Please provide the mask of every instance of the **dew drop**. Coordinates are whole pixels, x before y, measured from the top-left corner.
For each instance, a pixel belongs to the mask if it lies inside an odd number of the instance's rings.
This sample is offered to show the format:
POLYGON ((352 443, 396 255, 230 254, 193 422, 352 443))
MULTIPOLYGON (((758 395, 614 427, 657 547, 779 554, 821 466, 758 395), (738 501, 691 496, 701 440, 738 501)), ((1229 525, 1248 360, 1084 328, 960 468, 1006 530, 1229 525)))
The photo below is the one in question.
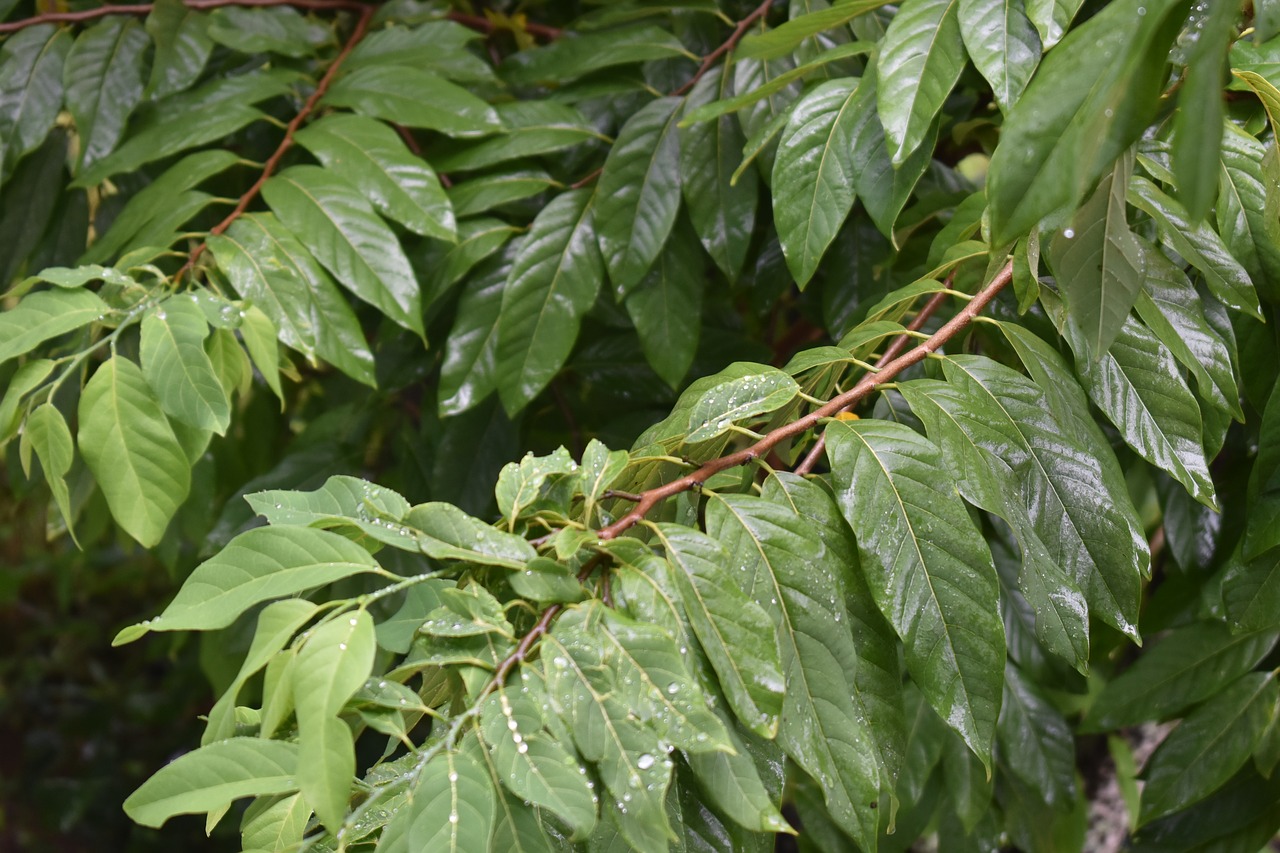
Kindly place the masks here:
POLYGON ((340 650, 346 650, 347 648, 347 644, 345 643, 340 643, 338 647, 339 647, 340 650))
POLYGON ((450 814, 449 819, 450 824, 456 824, 458 821, 458 814, 455 812, 450 814))
POLYGON ((1063 238, 1070 239, 1074 238, 1075 234, 1074 229, 1068 228, 1063 231, 1063 238))
POLYGON ((637 761, 638 768, 642 770, 646 770, 653 766, 655 762, 655 757, 647 753, 640 756, 637 761))

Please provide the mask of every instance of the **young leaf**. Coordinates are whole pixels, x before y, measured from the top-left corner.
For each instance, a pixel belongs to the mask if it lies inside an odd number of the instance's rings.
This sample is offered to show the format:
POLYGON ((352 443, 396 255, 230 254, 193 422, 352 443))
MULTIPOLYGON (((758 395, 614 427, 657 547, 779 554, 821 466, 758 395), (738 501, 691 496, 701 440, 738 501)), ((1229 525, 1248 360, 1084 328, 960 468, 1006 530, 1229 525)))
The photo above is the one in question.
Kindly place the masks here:
POLYGON ((548 384, 566 361, 577 338, 580 321, 594 303, 603 281, 604 264, 592 234, 597 213, 596 194, 585 188, 561 194, 538 214, 517 254, 504 289, 498 322, 495 377, 502 403, 509 413, 518 412, 548 384))
POLYGON ((906 666, 934 709, 958 732, 983 765, 989 767, 1001 688, 1005 644, 997 601, 998 585, 989 551, 955 492, 936 447, 903 425, 878 421, 835 422, 828 425, 826 433, 837 499, 854 532, 871 592, 882 612, 906 644, 906 666))
POLYGON ((223 388, 202 345, 209 331, 203 312, 194 300, 180 297, 167 300, 142 319, 140 356, 143 373, 166 414, 188 425, 224 434, 230 422, 228 391, 223 388))
POLYGON ((53 371, 55 364, 51 359, 32 359, 25 362, 15 370, 0 401, 0 444, 8 441, 16 432, 21 421, 18 410, 23 397, 41 385, 53 371))
POLYGON ((398 324, 420 335, 424 335, 420 292, 411 267, 396 237, 365 200, 342 178, 315 166, 294 166, 271 178, 262 188, 263 196, 279 218, 335 277, 356 295, 377 308, 398 324))
POLYGON ((1021 96, 1037 66, 1041 55, 1041 39, 1019 0, 960 0, 958 12, 959 28, 967 51, 976 66, 990 84, 997 103, 1006 115, 1021 96))
POLYGON ((105 497, 113 516, 123 529, 145 547, 154 547, 160 540, 170 520, 190 491, 190 470, 186 456, 140 368, 123 356, 114 356, 98 368, 82 392, 79 404, 78 446, 105 497))
POLYGON ((857 116, 852 108, 858 80, 853 77, 825 82, 805 96, 791 112, 781 136, 773 169, 774 217, 787 264, 798 285, 803 288, 813 276, 824 253, 849 214, 855 198, 851 131, 857 116))
POLYGON ((158 828, 174 815, 220 811, 238 798, 290 793, 298 789, 297 775, 298 745, 289 742, 242 737, 211 744, 183 755, 159 770, 124 801, 124 809, 131 819, 145 826, 158 828))
POLYGON ((32 293, 23 298, 16 306, 0 314, 0 363, 28 352, 43 342, 79 328, 102 318, 109 308, 93 291, 78 289, 71 290, 60 289, 32 293))
POLYGON ((121 16, 110 16, 86 30, 75 40, 66 59, 64 78, 67 107, 74 119, 80 139, 80 154, 76 166, 85 168, 110 153, 122 136, 126 119, 141 99, 143 90, 141 55, 150 42, 141 25, 135 20, 121 16))
POLYGON ((340 170, 365 197, 386 216, 399 222, 417 234, 451 242, 457 238, 453 210, 435 173, 425 161, 412 154, 392 129, 379 122, 352 115, 331 115, 306 127, 295 136, 296 141, 308 149, 330 169, 340 170))
POLYGON ((210 16, 197 10, 188 8, 181 0, 160 0, 153 5, 144 27, 156 45, 150 76, 146 89, 148 96, 154 100, 185 89, 195 82, 204 68, 215 42, 209 35, 210 16))
POLYGON ((597 188, 599 245, 617 293, 624 296, 645 275, 657 257, 673 226, 680 202, 679 143, 676 125, 682 100, 668 97, 655 100, 635 113, 622 128, 605 161, 597 188))
POLYGON ((452 137, 476 137, 495 133, 502 129, 501 121, 492 107, 466 90, 434 74, 403 66, 388 66, 376 65, 357 69, 338 78, 325 94, 322 103, 332 106, 345 107, 365 116, 416 128, 438 131, 452 137), (422 98, 408 93, 431 92, 430 98, 422 98))
POLYGON ((923 141, 929 127, 965 67, 966 53, 959 22, 959 0, 906 0, 893 18, 883 39, 876 69, 878 111, 882 120, 893 164, 900 167, 923 141))
POLYGON ((20 31, 7 38, 0 50, 0 182, 17 161, 40 145, 53 127, 63 96, 63 68, 72 41, 69 29, 40 25, 20 31))

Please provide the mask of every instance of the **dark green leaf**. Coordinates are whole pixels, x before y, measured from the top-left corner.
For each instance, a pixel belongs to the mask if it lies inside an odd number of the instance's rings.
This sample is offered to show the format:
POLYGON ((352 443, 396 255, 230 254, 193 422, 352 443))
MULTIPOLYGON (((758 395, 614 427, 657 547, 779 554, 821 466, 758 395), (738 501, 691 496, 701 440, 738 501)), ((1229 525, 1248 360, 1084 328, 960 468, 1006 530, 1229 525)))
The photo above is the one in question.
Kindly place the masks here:
POLYGON ((295 9, 285 6, 275 6, 263 8, 228 7, 213 9, 206 34, 214 41, 234 50, 246 53, 276 53, 295 58, 307 57, 318 47, 331 39, 329 28, 319 21, 307 18, 295 9))
POLYGON ((1061 713, 1052 705, 1039 688, 1011 663, 1006 666, 1006 679, 1002 707, 997 729, 997 740, 1001 761, 1047 805, 1057 808, 1070 804, 1076 795, 1075 770, 1075 745, 1071 729, 1061 713))
POLYGON ((1243 559, 1252 559, 1280 544, 1280 396, 1273 392, 1263 414, 1259 428, 1259 445, 1248 482, 1248 518, 1243 547, 1243 559))
POLYGON ((598 228, 599 242, 611 279, 618 293, 624 295, 642 279, 657 257, 673 226, 680 203, 679 143, 676 125, 682 101, 676 98, 663 98, 652 102, 633 115, 622 128, 605 162, 598 184, 598 228))
POLYGON ((447 193, 456 216, 461 217, 473 216, 507 204, 535 196, 549 189, 562 186, 542 170, 534 168, 517 168, 456 183, 447 193))
POLYGON ((481 141, 468 141, 440 145, 438 151, 433 150, 431 160, 436 168, 450 173, 480 169, 512 160, 550 153, 602 138, 578 110, 566 105, 548 101, 521 101, 499 105, 494 108, 503 130, 500 134, 481 141))
POLYGON ((455 321, 446 343, 441 373, 438 403, 441 415, 457 415, 478 405, 497 388, 496 371, 496 354, 499 329, 498 322, 511 265, 498 265, 471 277, 465 285, 457 309, 455 321))
POLYGON ((262 188, 263 196, 279 218, 342 284, 362 299, 373 305, 398 324, 422 336, 423 330, 421 299, 417 283, 407 258, 394 234, 350 184, 336 175, 315 166, 294 166, 271 178, 262 188))
POLYGON ((37 148, 44 140, 53 126, 63 99, 63 67, 71 45, 70 30, 41 24, 20 31, 7 38, 0 50, 0 181, 22 156, 37 148))
POLYGON ((885 0, 845 0, 829 8, 824 8, 795 17, 775 29, 749 36, 742 41, 736 53, 738 59, 764 59, 781 57, 789 54, 806 39, 824 31, 838 27, 861 15, 885 5, 885 0))
POLYGON ((991 85, 996 101, 1006 114, 1021 96, 1039 62, 1041 53, 1041 39, 1019 0, 959 0, 959 25, 965 47, 979 70, 991 85))
POLYGON ((1280 292, 1280 231, 1267 212, 1276 194, 1274 180, 1267 174, 1265 148, 1260 142, 1227 122, 1225 126, 1221 155, 1221 171, 1216 209, 1216 221, 1219 233, 1233 255, 1248 272, 1251 279, 1269 296, 1280 292))
POLYGON ((905 0, 892 20, 882 41, 876 69, 878 113, 883 124, 892 162, 900 167, 924 140, 933 121, 966 65, 966 54, 959 23, 959 0, 905 0))
POLYGON ((585 35, 570 35, 538 48, 515 53, 504 62, 501 68, 502 75, 514 85, 521 86, 540 83, 568 81, 600 69, 650 60, 681 56, 695 59, 671 33, 650 24, 585 35))
POLYGON ((678 388, 693 362, 701 330, 704 276, 704 257, 691 233, 679 228, 672 235, 651 270, 627 297, 625 305, 635 327, 647 360, 657 373, 673 388, 678 388))
POLYGON ((826 434, 837 500, 856 537, 873 598, 906 645, 907 669, 936 710, 958 732, 985 767, 989 766, 1000 696, 1005 645, 998 605, 998 586, 990 553, 959 498, 936 447, 903 425, 878 421, 829 423, 826 434))
POLYGON ((594 303, 603 282, 604 264, 593 237, 597 212, 596 194, 590 189, 569 191, 559 196, 538 214, 517 254, 504 289, 498 321, 495 378, 502 403, 510 414, 519 411, 551 381, 569 356, 577 337, 581 320, 594 303))
POLYGON ((156 44, 147 92, 152 99, 158 99, 187 88, 199 77, 215 44, 208 34, 210 19, 208 15, 188 7, 180 0, 158 0, 154 5, 145 23, 146 30, 156 44))
POLYGON ((87 167, 110 153, 122 136, 127 118, 142 97, 143 88, 141 56, 150 40, 137 20, 113 15, 94 25, 78 36, 66 59, 64 77, 67 107, 74 119, 80 139, 80 154, 76 166, 87 167))
POLYGON ((1230 3, 1209 4, 1195 26, 1195 38, 1187 49, 1186 67, 1178 97, 1178 110, 1173 119, 1172 165, 1177 181, 1178 194, 1193 224, 1204 219, 1213 204, 1218 185, 1218 162, 1222 144, 1222 125, 1226 110, 1222 92, 1222 80, 1227 68, 1227 51, 1240 10, 1230 3))
POLYGON ((344 64, 347 71, 366 65, 379 64, 408 66, 425 71, 437 73, 448 79, 461 82, 493 82, 494 74, 490 66, 469 48, 469 43, 481 37, 479 32, 450 20, 436 19, 412 27, 392 26, 372 32, 359 42, 344 64))
POLYGON ((345 107, 363 115, 411 127, 437 131, 453 137, 483 136, 502 130, 501 121, 492 107, 468 91, 433 74, 404 66, 388 66, 378 65, 361 68, 340 77, 326 93, 322 102, 332 106, 345 107), (430 98, 420 97, 415 93, 430 92, 430 98))

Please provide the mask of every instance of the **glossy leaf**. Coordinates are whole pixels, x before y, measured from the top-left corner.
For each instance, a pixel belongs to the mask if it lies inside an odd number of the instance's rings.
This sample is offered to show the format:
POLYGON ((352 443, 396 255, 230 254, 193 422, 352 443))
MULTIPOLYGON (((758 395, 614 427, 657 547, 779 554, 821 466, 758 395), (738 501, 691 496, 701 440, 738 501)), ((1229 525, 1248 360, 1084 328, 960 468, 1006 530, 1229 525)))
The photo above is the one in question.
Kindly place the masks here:
POLYGON ((537 195, 559 185, 542 169, 518 168, 480 177, 456 184, 447 194, 456 215, 460 217, 473 216, 507 204, 520 201, 537 195))
POLYGON ((76 165, 87 167, 111 152, 121 138, 127 118, 142 97, 143 88, 141 55, 150 42, 140 23, 122 16, 111 16, 92 26, 77 37, 66 59, 64 77, 67 107, 74 118, 81 141, 81 152, 76 165))
POLYGON ((680 203, 679 142, 676 126, 681 100, 674 98, 663 98, 651 102, 633 115, 622 128, 604 164, 597 188, 597 209, 599 242, 611 280, 618 292, 624 295, 639 282, 655 261, 673 226, 680 203))
POLYGON ((1026 11, 1029 19, 1037 29, 1046 51, 1060 41, 1079 9, 1083 4, 1083 0, 1026 0, 1026 11))
POLYGON ((452 559, 519 570, 536 555, 533 547, 521 537, 495 529, 450 504, 438 502, 414 506, 404 518, 405 524, 417 531, 420 549, 434 559, 452 559))
POLYGON ((575 343, 582 318, 593 305, 603 282, 604 264, 592 234, 599 203, 591 189, 564 192, 540 212, 515 257, 503 294, 498 320, 495 377, 502 403, 510 414, 519 411, 551 381, 567 359, 575 343))
POLYGON ((1272 719, 1280 693, 1272 673, 1249 673, 1226 687, 1192 713, 1160 744, 1142 772, 1147 782, 1143 788, 1139 823, 1146 823, 1204 798, 1224 784, 1248 760, 1272 719))
POLYGON ((1049 806, 1060 807, 1070 803, 1076 795, 1075 766, 1075 746, 1072 731, 1066 720, 1031 679, 1010 663, 1007 667, 1003 701, 997 728, 997 745, 1001 759, 1019 779, 1038 795, 1049 806))
POLYGON ((156 99, 186 89, 198 78, 208 59, 215 42, 208 34, 210 17, 196 10, 187 8, 180 0, 158 0, 154 5, 144 25, 155 45, 150 76, 146 89, 149 98, 156 99))
POLYGON ((159 827, 174 815, 218 811, 241 797, 290 793, 297 790, 298 745, 292 743, 254 738, 234 738, 205 746, 181 756, 157 772, 125 800, 124 809, 131 818, 144 826, 159 827))
POLYGON ((846 0, 827 8, 823 8, 794 17, 779 27, 760 33, 752 34, 743 40, 737 52, 737 58, 763 59, 780 57, 789 54, 804 40, 814 35, 840 26, 859 16, 887 4, 882 0, 846 0))
POLYGON ((362 299, 376 307, 399 325, 423 335, 421 299, 411 267, 396 237, 375 213, 369 203, 341 178, 314 166, 294 166, 270 179, 263 187, 263 195, 277 216, 342 284, 362 299))
POLYGON ((1195 24, 1196 37, 1188 47, 1185 74, 1178 96, 1178 110, 1173 119, 1172 166, 1177 179, 1178 195, 1194 224, 1204 219, 1213 204, 1218 186, 1218 153, 1222 147, 1222 125, 1226 110, 1222 96, 1222 79, 1227 67, 1227 54, 1239 10, 1228 4, 1210 4, 1195 24))
POLYGON ((906 645, 906 666, 932 706, 956 730, 983 764, 989 766, 1000 696, 1001 666, 1004 656, 1004 633, 998 611, 996 578, 989 551, 958 498, 935 445, 902 425, 877 421, 831 422, 826 432, 837 500, 857 539, 859 551, 873 598, 906 645))
POLYGON ((310 125, 296 135, 295 139, 332 170, 340 172, 382 213, 420 235, 451 241, 457 236, 452 207, 435 173, 425 161, 412 154, 392 129, 378 122, 356 116, 332 115, 310 125))
POLYGON ((1266 213, 1275 196, 1274 188, 1265 168, 1265 149, 1262 144, 1230 123, 1225 123, 1221 153, 1221 168, 1217 201, 1215 209, 1217 229, 1231 253, 1246 269, 1250 277, 1266 294, 1280 293, 1280 235, 1266 213))
POLYGON ((966 64, 966 53, 959 22, 959 0, 905 0, 892 20, 882 42, 876 69, 878 112, 883 124, 890 154, 895 166, 901 166, 923 141, 931 124, 957 81, 966 64))
POLYGON ((682 56, 693 58, 676 37, 656 26, 642 25, 598 34, 582 34, 559 39, 548 45, 514 54, 503 63, 501 70, 502 76, 515 86, 568 81, 600 69, 657 59, 682 56))
POLYGON ((494 106, 494 110, 501 123, 502 133, 480 141, 469 140, 445 144, 432 152, 431 161, 437 169, 451 173, 476 170, 515 160, 558 151, 602 138, 579 111, 567 105, 545 101, 521 101, 494 106))
POLYGON ((501 130, 501 122, 493 108, 470 92, 434 74, 403 66, 379 66, 361 68, 339 77, 324 95, 323 104, 348 108, 362 115, 420 129, 437 131, 453 137, 474 137, 487 135, 501 130), (431 98, 421 98, 409 94, 416 92, 431 92, 431 98))
POLYGON ((709 440, 730 430, 736 421, 743 420, 771 412, 784 406, 799 394, 799 386, 789 375, 775 368, 739 362, 736 366, 744 375, 716 385, 699 398, 689 411, 687 443, 709 440))
POLYGON ((496 351, 499 328, 498 322, 510 269, 509 265, 490 267, 486 272, 472 276, 467 283, 459 300, 455 322, 445 346, 438 399, 441 415, 456 415, 476 407, 496 389, 496 351))
POLYGON ((823 255, 848 216, 855 198, 851 131, 857 116, 852 108, 858 81, 853 77, 825 82, 804 97, 792 110, 780 138, 773 168, 774 218, 788 266, 798 285, 803 288, 813 276, 823 255))
POLYGON ((224 434, 230 422, 228 392, 224 390, 202 346, 209 330, 201 308, 192 300, 178 297, 166 301, 142 319, 140 353, 142 371, 166 414, 187 425, 224 434))
POLYGON ((628 296, 625 305, 638 334, 646 359, 662 379, 674 388, 679 386, 692 364, 700 339, 704 277, 704 256, 690 234, 678 229, 671 237, 649 272, 628 296))
POLYGON ((1041 37, 1028 17, 1022 0, 959 0, 958 21, 965 48, 979 70, 991 85, 996 101, 1006 113, 1020 98, 1037 66, 1041 55, 1041 37))
POLYGON ((722 545, 699 532, 675 525, 660 525, 658 535, 673 569, 673 575, 692 628, 717 674, 730 705, 745 726, 767 738, 776 734, 784 690, 777 643, 772 620, 739 586, 727 567, 727 555, 722 545))
POLYGON ((63 69, 72 41, 69 30, 41 24, 20 31, 7 38, 0 50, 0 180, 15 163, 42 143, 54 125, 63 96, 63 69))
POLYGON ((269 52, 297 58, 306 56, 330 38, 328 28, 317 20, 306 17, 296 9, 284 6, 253 8, 231 6, 215 9, 210 15, 208 34, 215 41, 228 47, 245 52, 269 52))
POLYGON ((190 471, 185 454, 140 368, 122 356, 114 356, 98 368, 84 389, 79 402, 78 446, 104 495, 114 517, 124 530, 146 547, 157 545, 175 512, 186 497, 190 487, 190 471))
POLYGON ((58 290, 34 292, 23 298, 15 307, 0 314, 0 362, 27 353, 43 342, 80 328, 103 317, 109 307, 91 290, 58 290))

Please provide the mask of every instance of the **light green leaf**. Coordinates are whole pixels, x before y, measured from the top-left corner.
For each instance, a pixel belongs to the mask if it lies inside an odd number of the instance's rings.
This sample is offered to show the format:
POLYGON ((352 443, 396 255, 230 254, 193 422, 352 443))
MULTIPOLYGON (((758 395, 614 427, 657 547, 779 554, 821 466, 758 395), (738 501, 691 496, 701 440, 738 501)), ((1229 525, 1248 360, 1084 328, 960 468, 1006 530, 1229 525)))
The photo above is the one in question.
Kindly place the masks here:
POLYGON ((202 309, 192 299, 177 297, 165 301, 142 319, 140 354, 143 373, 166 414, 191 426, 224 434, 230 422, 228 391, 223 388, 202 345, 209 331, 202 309))
POLYGON ((380 518, 400 519, 408 512, 410 505, 402 496, 392 490, 377 486, 357 477, 337 475, 328 478, 322 487, 314 491, 270 490, 245 495, 245 499, 255 511, 274 525, 317 526, 327 521, 345 519, 353 521, 380 518))
POLYGON ((76 166, 85 168, 110 153, 122 136, 127 118, 143 96, 142 54, 149 44, 149 39, 138 21, 122 16, 110 16, 81 33, 71 47, 65 63, 64 80, 67 107, 74 119, 80 139, 80 153, 76 166))
POLYGON ((975 65, 991 85, 996 101, 1005 113, 1015 104, 1025 89, 1040 60, 1042 40, 1027 15, 1022 0, 959 0, 959 27, 966 48, 975 65))
POLYGON ((417 234, 451 242, 457 237, 453 210, 435 173, 427 163, 412 153, 392 129, 376 121, 357 116, 335 114, 309 125, 295 136, 296 141, 308 149, 330 169, 341 172, 372 203, 386 216, 399 222, 417 234))
POLYGON ((379 646, 395 653, 404 654, 408 652, 419 627, 425 621, 427 614, 441 605, 439 593, 449 582, 437 579, 431 579, 413 585, 406 592, 404 600, 398 610, 389 618, 381 620, 376 627, 376 635, 379 646))
POLYGON ((373 619, 365 609, 351 614, 342 614, 312 630, 299 652, 296 665, 292 668, 292 685, 299 729, 299 773, 302 793, 326 828, 336 834, 346 813, 355 771, 354 743, 350 728, 337 715, 369 676, 376 649, 373 619))
POLYGON ((676 125, 682 100, 668 96, 651 102, 627 119, 606 159, 597 187, 597 208, 599 244, 617 294, 624 295, 641 280, 656 259, 672 228, 680 205, 679 143, 676 125))
POLYGON ((712 439, 730 430, 735 421, 744 420, 774 411, 787 404, 799 394, 799 387, 793 378, 783 371, 763 365, 740 362, 729 367, 740 375, 712 387, 696 401, 689 411, 686 444, 712 439))
POLYGON ((523 569, 525 564, 537 554, 534 548, 521 537, 498 530, 467 514, 450 503, 433 502, 414 506, 404 518, 404 523, 420 532, 419 543, 423 552, 434 559, 452 559, 513 569, 523 569))
POLYGON ((298 745, 289 742, 241 737, 218 742, 185 754, 159 770, 124 801, 124 809, 131 819, 145 826, 160 827, 174 815, 218 811, 241 797, 291 793, 298 789, 297 777, 298 745))
POLYGON ((253 529, 239 535, 216 555, 198 566, 160 616, 143 624, 151 631, 208 630, 226 627, 250 607, 261 602, 292 595, 356 574, 378 571, 378 565, 364 548, 333 532, 306 527, 267 527, 253 529))
POLYGON ((1191 224, 1188 215, 1179 203, 1170 198, 1144 178, 1136 176, 1131 180, 1127 201, 1152 216, 1163 238, 1168 241, 1177 252, 1203 273, 1212 293, 1227 306, 1260 319, 1257 295, 1247 272, 1231 254, 1221 238, 1205 223, 1191 224))
POLYGON ((312 811, 300 793, 278 798, 256 799, 245 811, 241 824, 241 848, 246 851, 259 850, 268 853, 282 853, 300 846, 312 811))
POLYGON ((243 322, 240 328, 242 339, 255 367, 276 396, 283 401, 284 397, 280 382, 279 354, 277 344, 277 332, 273 322, 255 304, 243 309, 243 322))
POLYGON ((72 42, 70 29, 39 24, 8 36, 0 50, 0 181, 23 156, 37 148, 44 140, 53 126, 63 99, 63 69, 72 42))
POLYGON ((856 707, 849 676, 857 672, 860 662, 854 645, 835 551, 826 549, 819 529, 776 493, 774 501, 750 495, 719 495, 706 506, 707 535, 725 545, 730 563, 744 570, 738 581, 770 616, 776 627, 786 685, 778 740, 785 751, 808 773, 818 780, 833 818, 864 848, 872 847, 878 830, 878 815, 866 804, 879 800, 881 765, 890 776, 895 769, 887 763, 871 733, 865 707, 856 707))
POLYGON ((544 171, 537 168, 515 168, 456 183, 446 192, 457 217, 473 216, 510 203, 520 201, 561 186, 544 171))
POLYGON ((518 159, 524 159, 563 150, 586 142, 605 139, 579 111, 570 106, 549 101, 518 101, 495 106, 494 110, 501 124, 502 133, 480 141, 469 140, 442 144, 432 151, 432 164, 439 170, 451 173, 471 171, 518 159))
POLYGON ((600 441, 594 438, 589 441, 582 455, 579 470, 579 483, 578 490, 586 498, 583 515, 588 524, 592 523, 592 508, 624 470, 629 462, 629 454, 622 450, 611 451, 600 441))
POLYGON ((310 358, 317 355, 353 378, 370 386, 374 385, 373 358, 356 317, 333 281, 311 254, 272 213, 257 213, 239 217, 224 235, 208 237, 210 249, 238 293, 261 309, 275 325, 280 341, 310 358))
POLYGON ((513 85, 518 86, 569 81, 601 69, 651 60, 682 56, 691 59, 695 58, 672 33, 651 25, 641 25, 588 34, 567 34, 547 45, 513 54, 501 66, 501 74, 513 85))
POLYGON ((1127 223, 1125 195, 1132 169, 1132 159, 1127 155, 1118 161, 1115 169, 1103 179, 1091 197, 1073 216, 1068 227, 1056 233, 1049 245, 1048 259, 1065 296, 1069 321, 1079 328, 1087 349, 1079 357, 1097 360, 1105 354, 1119 333, 1141 289, 1146 272, 1146 256, 1127 223))
POLYGON ((33 359, 23 363, 12 375, 0 400, 0 444, 8 441, 16 432, 21 421, 18 415, 21 402, 24 396, 39 387, 52 372, 55 366, 51 359, 33 359))
POLYGON ((1026 11, 1029 19, 1038 31, 1045 51, 1059 42, 1080 8, 1083 4, 1083 0, 1026 0, 1026 11))
POLYGON ((762 608, 748 597, 728 568, 728 554, 719 542, 697 531, 675 524, 657 525, 657 534, 673 569, 672 573, 691 626, 717 675, 734 712, 747 728, 767 738, 774 737, 778 729, 784 685, 773 621, 762 608))
POLYGON ((190 471, 186 457, 141 369, 122 356, 114 356, 96 370, 80 397, 78 444, 82 455, 102 490, 114 518, 127 533, 146 547, 154 547, 160 540, 170 520, 190 491, 190 471))
POLYGON ((1205 218, 1213 204, 1218 186, 1218 163, 1223 137, 1223 122, 1226 112, 1222 89, 1224 75, 1227 69, 1227 53, 1240 10, 1230 3, 1208 4, 1195 23, 1195 37, 1187 47, 1185 72, 1178 95, 1178 109, 1174 116, 1171 157, 1179 198, 1187 210, 1191 222, 1198 223, 1205 218))
POLYGON ((1142 791, 1139 823, 1144 824, 1203 799, 1223 785, 1248 760, 1272 719, 1280 693, 1273 672, 1249 673, 1222 689, 1211 699, 1188 715, 1158 747, 1142 771, 1146 781, 1142 791))
POLYGON ((570 603, 579 601, 586 597, 586 593, 572 571, 562 563, 543 557, 536 557, 528 562, 524 571, 516 571, 508 578, 512 588, 518 595, 543 604, 570 603))
MULTIPOLYGON (((1064 38, 1061 47, 1048 53, 1022 98, 1009 113, 1001 131, 1001 143, 992 155, 987 182, 992 244, 1005 245, 1030 232, 1045 218, 1063 219, 1145 129, 1164 85, 1167 51, 1183 15, 1178 0, 1121 0, 1111 3, 1064 38)), ((1032 13, 1033 22, 1043 20, 1032 13)))
POLYGON ((924 140, 930 126, 966 65, 966 54, 959 23, 958 0, 905 0, 891 21, 882 42, 876 69, 878 113, 883 124, 892 160, 895 166, 901 166, 924 140))
POLYGON ((674 388, 678 388, 693 362, 701 333, 704 258, 692 233, 678 228, 672 235, 650 271, 625 299, 625 306, 634 324, 647 361, 664 381, 674 388))
POLYGON ((1271 651, 1280 633, 1275 631, 1233 634, 1227 626, 1216 622, 1199 622, 1176 629, 1144 653, 1129 669, 1107 684, 1090 709, 1081 727, 1082 732, 1100 732, 1172 717, 1189 707, 1210 698, 1251 669, 1271 651))
POLYGON ((43 342, 98 320, 108 311, 108 307, 93 291, 60 289, 51 291, 40 291, 27 295, 14 307, 0 313, 0 363, 30 351, 43 342))
POLYGON ((596 300, 604 275, 604 264, 594 239, 597 204, 593 190, 572 190, 557 197, 537 215, 514 260, 504 291, 498 320, 495 378, 503 406, 511 415, 523 408, 551 381, 567 359, 576 340, 581 320, 596 300))
POLYGON ((407 806, 403 807, 388 826, 378 847, 380 853, 416 853, 421 850, 445 853, 468 853, 489 849, 495 820, 497 793, 487 771, 466 753, 442 749, 428 761, 418 776, 407 806))
POLYGON ((886 0, 846 0, 827 8, 823 8, 793 18, 775 29, 750 35, 742 41, 735 53, 737 59, 764 59, 781 57, 789 54, 806 39, 824 31, 836 28, 867 12, 872 11, 886 4, 886 0))
POLYGON ((538 500, 548 479, 553 476, 570 474, 577 470, 577 465, 567 450, 563 446, 547 455, 538 457, 529 452, 518 462, 509 463, 502 468, 495 489, 495 495, 499 511, 508 521, 509 528, 513 529, 517 518, 538 500))
POLYGON ((907 669, 937 712, 959 735, 988 768, 1000 700, 1005 644, 998 604, 998 585, 989 550, 956 493, 937 447, 903 425, 879 421, 834 422, 828 425, 826 435, 837 500, 856 537, 873 598, 906 645, 907 669))
POLYGON ((145 21, 145 29, 155 43, 155 49, 147 91, 149 97, 155 100, 186 89, 198 78, 208 59, 214 44, 208 33, 210 16, 200 11, 188 8, 181 0, 158 0, 145 21))
POLYGON ((851 131, 857 116, 851 108, 858 82, 854 77, 824 82, 806 95, 792 110, 782 133, 773 167, 774 217, 787 264, 801 289, 811 280, 824 253, 849 214, 854 201, 854 181, 851 131))
POLYGON ((24 421, 21 446, 24 471, 29 475, 29 448, 34 451, 40 462, 59 511, 69 527, 73 518, 68 489, 64 478, 71 468, 74 458, 74 445, 70 431, 61 412, 50 402, 36 407, 24 421))
POLYGON ((351 185, 335 174, 315 166, 294 166, 271 178, 262 188, 263 196, 279 218, 339 281, 356 295, 377 308, 398 324, 420 335, 424 335, 420 292, 411 267, 395 235, 351 185))
POLYGON ((425 130, 433 130, 455 137, 472 137, 488 135, 502 130, 501 121, 492 107, 466 90, 434 74, 405 66, 376 65, 361 68, 339 77, 325 94, 322 103, 332 106, 345 107, 366 116, 425 130), (430 97, 423 98, 414 93, 430 92, 430 97))
POLYGON ((255 8, 229 6, 214 9, 210 16, 208 35, 216 42, 241 53, 276 53, 295 58, 303 58, 313 53, 315 49, 333 39, 329 28, 319 21, 305 17, 297 10, 286 6, 255 8))

